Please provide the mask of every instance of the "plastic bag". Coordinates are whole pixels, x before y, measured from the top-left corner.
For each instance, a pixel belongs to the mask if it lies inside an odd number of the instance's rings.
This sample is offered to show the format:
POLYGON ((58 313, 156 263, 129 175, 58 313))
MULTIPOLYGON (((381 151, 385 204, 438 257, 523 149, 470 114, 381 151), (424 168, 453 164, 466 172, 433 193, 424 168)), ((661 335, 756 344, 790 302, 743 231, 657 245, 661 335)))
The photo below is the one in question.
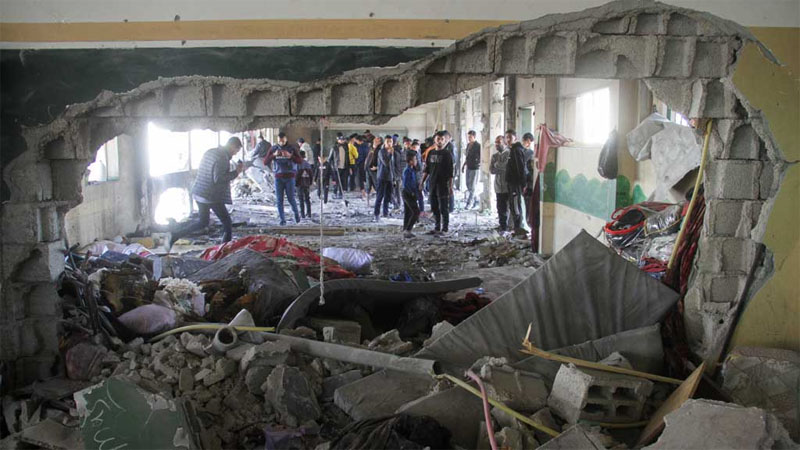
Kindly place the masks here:
POLYGON ((170 308, 154 304, 149 304, 138 307, 119 316, 118 320, 131 331, 140 335, 147 335, 156 334, 174 328, 176 323, 176 313, 170 308))
POLYGON ((618 175, 618 167, 617 144, 618 135, 616 130, 613 130, 607 139, 601 150, 598 163, 598 172, 601 177, 608 179, 615 179, 618 175))
POLYGON ((658 236, 646 239, 642 251, 641 260, 652 259, 660 261, 665 263, 668 262, 672 254, 677 235, 673 233, 668 235, 658 236))
POLYGON ((682 218, 683 204, 676 204, 668 207, 661 211, 647 217, 644 226, 644 233, 646 237, 677 233, 682 218))
POLYGON ((349 248, 340 248, 330 247, 323 249, 322 255, 335 261, 345 269, 355 273, 363 275, 371 272, 372 255, 362 250, 349 248))

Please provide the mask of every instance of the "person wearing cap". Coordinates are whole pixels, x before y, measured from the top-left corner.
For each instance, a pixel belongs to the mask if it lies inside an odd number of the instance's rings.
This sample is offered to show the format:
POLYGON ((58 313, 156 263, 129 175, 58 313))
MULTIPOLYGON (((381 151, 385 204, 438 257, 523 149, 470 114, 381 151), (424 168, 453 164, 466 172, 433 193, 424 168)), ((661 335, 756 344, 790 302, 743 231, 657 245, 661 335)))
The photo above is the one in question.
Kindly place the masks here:
POLYGON ((192 194, 198 206, 199 220, 183 230, 181 234, 188 234, 207 228, 210 217, 210 211, 213 211, 222 224, 223 228, 223 243, 232 240, 232 221, 225 205, 232 204, 230 183, 244 170, 244 165, 240 160, 237 164, 235 170, 230 170, 230 160, 242 147, 242 141, 237 137, 231 137, 224 146, 208 150, 203 155, 192 189, 192 194))
POLYGON ((335 177, 336 187, 334 194, 340 198, 342 198, 344 194, 343 193, 347 186, 349 167, 349 150, 347 140, 342 133, 337 133, 337 142, 330 151, 329 159, 337 173, 335 177))
POLYGON ((304 161, 296 147, 289 144, 285 133, 281 132, 279 135, 279 143, 273 146, 270 150, 265 160, 267 164, 272 163, 275 180, 276 205, 278 210, 281 225, 286 225, 284 210, 284 196, 288 197, 288 200, 294 214, 296 223, 300 223, 300 217, 296 200, 295 184, 297 165, 304 161))

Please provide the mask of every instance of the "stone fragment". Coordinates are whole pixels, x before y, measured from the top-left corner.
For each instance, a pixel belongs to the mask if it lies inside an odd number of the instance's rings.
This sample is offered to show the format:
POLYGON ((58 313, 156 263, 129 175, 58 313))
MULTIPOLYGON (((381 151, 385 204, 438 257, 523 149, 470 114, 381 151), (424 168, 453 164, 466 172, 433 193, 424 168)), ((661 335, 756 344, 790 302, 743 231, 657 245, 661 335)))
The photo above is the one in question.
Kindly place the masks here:
POLYGON ((334 397, 335 392, 338 388, 361 379, 362 375, 360 370, 353 370, 337 375, 325 378, 322 383, 322 392, 321 401, 332 401, 334 397))
POLYGON ((212 370, 207 368, 202 369, 196 373, 194 377, 195 381, 201 381, 208 375, 212 372, 212 370))
POLYGON ((487 394, 492 398, 505 404, 514 410, 526 412, 536 411, 546 404, 548 392, 543 380, 538 374, 516 370, 508 366, 484 366, 480 373, 486 382, 487 394))
POLYGON ((273 369, 272 367, 266 366, 255 366, 248 369, 245 375, 245 383, 249 392, 254 395, 263 395, 264 393, 262 387, 273 369))
POLYGON ((206 357, 208 355, 205 349, 210 345, 210 341, 208 337, 204 335, 192 335, 189 333, 184 333, 181 335, 182 339, 182 344, 185 350, 186 351, 202 358, 206 357), (190 337, 184 340, 183 336, 188 336, 190 337))
POLYGON ((442 321, 434 325, 432 329, 430 337, 424 341, 423 345, 427 346, 434 341, 454 328, 456 328, 453 325, 446 321, 442 321))
POLYGON ((307 379, 298 369, 284 365, 278 365, 269 376, 266 383, 266 399, 278 414, 281 422, 290 427, 294 427, 312 420, 316 420, 322 414, 313 391, 307 379))
POLYGON ((716 448, 761 449, 798 448, 791 439, 788 432, 774 415, 759 408, 742 406, 730 403, 708 400, 699 400, 689 399, 680 408, 666 415, 664 419, 665 428, 656 443, 644 448, 653 449, 696 448, 718 449, 716 448))
POLYGON ((240 345, 237 346, 231 349, 226 352, 225 357, 234 361, 240 362, 248 350, 256 346, 250 343, 245 343, 240 341, 240 345))
POLYGON ((593 370, 578 369, 572 364, 561 366, 553 385, 547 404, 551 409, 569 423, 575 423, 581 419, 606 422, 630 422, 639 420, 646 400, 653 388, 653 383, 645 379, 593 370))
POLYGON ((224 371, 219 369, 215 369, 206 375, 203 379, 203 384, 206 386, 210 386, 215 384, 223 380, 227 377, 224 371))
POLYGON ((284 329, 279 332, 279 334, 309 339, 317 340, 317 332, 309 327, 302 326, 292 329, 284 329))
MULTIPOLYGON (((545 407, 530 416, 531 419, 541 424, 558 432, 560 432, 561 428, 555 420, 549 408, 545 407)), ((546 443, 553 438, 548 434, 534 429, 534 434, 537 440, 542 443, 546 443)))
POLYGON ((351 344, 360 344, 361 340, 361 326, 358 322, 338 319, 322 318, 311 317, 308 321, 311 328, 322 331, 323 338, 325 342, 331 342, 351 344))
POLYGON ((224 374, 225 378, 235 373, 237 368, 237 365, 235 361, 225 358, 221 358, 216 361, 215 370, 224 374))
POLYGON ((410 402, 397 409, 396 413, 410 414, 416 416, 426 416, 434 418, 438 423, 448 429, 452 434, 451 438, 453 442, 465 448, 476 448, 478 436, 478 425, 484 416, 482 403, 480 399, 460 387, 453 387, 444 391, 427 395, 410 402))
POLYGON ((334 403, 354 420, 360 420, 385 416, 393 414, 401 406, 427 394, 434 383, 430 377, 410 374, 394 371, 384 370, 338 388, 334 394, 334 403))
POLYGON ((413 350, 413 343, 402 341, 399 335, 399 331, 397 329, 393 329, 382 334, 369 342, 368 349, 385 353, 389 353, 397 355, 406 354, 413 350))
POLYGON ((540 446, 538 450, 572 450, 576 449, 589 450, 605 450, 606 447, 583 425, 578 424, 571 427, 566 430, 558 436, 540 446))
POLYGON ((191 369, 187 368, 182 368, 179 374, 178 381, 178 386, 180 391, 185 392, 192 391, 194 388, 194 375, 191 369))
POLYGON ((267 342, 260 344, 248 349, 244 354, 240 362, 240 370, 244 373, 252 365, 256 365, 274 367, 283 364, 290 364, 294 362, 294 356, 291 352, 290 345, 286 342, 280 340, 275 342, 267 342))

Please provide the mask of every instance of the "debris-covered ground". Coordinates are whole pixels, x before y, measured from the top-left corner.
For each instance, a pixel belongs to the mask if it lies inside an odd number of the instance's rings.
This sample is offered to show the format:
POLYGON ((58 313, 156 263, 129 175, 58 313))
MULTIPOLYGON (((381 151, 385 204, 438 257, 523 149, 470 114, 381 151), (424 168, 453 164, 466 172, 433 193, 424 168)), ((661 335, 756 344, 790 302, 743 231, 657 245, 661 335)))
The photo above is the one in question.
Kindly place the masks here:
POLYGON ((652 444, 657 448, 791 448, 798 437, 796 388, 800 377, 800 358, 796 353, 746 349, 732 353, 724 363, 723 380, 701 377, 703 365, 676 370, 666 355, 680 354, 670 342, 678 294, 583 233, 550 259, 531 253, 529 240, 495 232, 495 216, 456 208, 447 236, 431 236, 431 217, 423 218, 414 239, 401 234, 402 210, 374 224, 368 203, 356 192, 327 203, 320 244, 319 203, 314 197, 314 214, 297 225, 280 227, 272 198, 252 182, 235 185, 234 241, 220 246, 214 226, 207 235, 179 236, 179 225, 150 235, 99 242, 67 254, 67 268, 59 283, 64 319, 60 325, 62 374, 3 396, 2 448, 264 448, 268 449, 475 448, 633 448, 652 444))

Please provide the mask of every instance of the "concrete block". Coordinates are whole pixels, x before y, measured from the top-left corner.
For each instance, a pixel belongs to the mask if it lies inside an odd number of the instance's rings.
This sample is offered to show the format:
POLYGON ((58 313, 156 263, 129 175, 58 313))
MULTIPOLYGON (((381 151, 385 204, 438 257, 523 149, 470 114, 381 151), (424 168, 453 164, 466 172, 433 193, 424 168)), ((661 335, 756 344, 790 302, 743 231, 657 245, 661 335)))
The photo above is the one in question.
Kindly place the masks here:
POLYGON ((383 83, 380 88, 379 95, 379 100, 376 100, 377 106, 377 112, 384 114, 398 114, 410 107, 410 87, 409 82, 397 80, 390 80, 383 83))
POLYGON ((542 378, 538 374, 513 369, 507 366, 496 366, 486 365, 481 370, 481 377, 485 380, 487 393, 492 398, 505 404, 515 410, 523 412, 533 412, 543 407, 547 402, 548 391, 542 378))
POLYGON ((702 80, 698 80, 691 82, 684 80, 656 78, 649 78, 644 80, 650 90, 654 93, 657 98, 664 99, 669 99, 671 108, 687 117, 699 117, 700 110, 703 91, 703 84, 702 80))
POLYGON ((579 369, 572 365, 562 365, 557 375, 547 403, 552 410, 568 422, 573 424, 582 419, 609 422, 630 422, 639 420, 646 400, 652 390, 653 384, 650 380, 598 371, 579 369))
POLYGON ((82 189, 81 184, 82 178, 89 164, 84 160, 54 160, 50 162, 53 183, 52 190, 54 200, 67 201, 76 205, 82 201, 82 189))
POLYGON ((331 93, 331 115, 365 115, 373 113, 372 105, 374 104, 373 91, 372 87, 365 84, 348 83, 333 86, 331 93))
POLYGON ((623 34, 627 33, 631 21, 629 17, 623 16, 624 17, 614 18, 597 22, 591 29, 592 32, 604 34, 623 34))
POLYGON ((707 213, 704 225, 707 236, 720 237, 724 236, 728 237, 750 238, 752 230, 757 226, 764 202, 756 201, 724 200, 711 199, 707 201, 706 209, 707 213))
POLYGON ((325 378, 322 383, 322 394, 320 398, 323 401, 332 401, 336 390, 341 387, 361 379, 362 377, 360 370, 352 370, 340 374, 325 378))
POLYGON ((247 106, 247 101, 248 97, 240 89, 220 84, 216 84, 208 87, 206 92, 207 104, 207 115, 219 117, 238 117, 248 115, 247 106))
POLYGON ((449 74, 439 75, 429 74, 417 80, 417 89, 418 97, 417 102, 422 104, 437 101, 459 92, 456 87, 456 83, 458 76, 449 74))
POLYGON ((326 107, 325 91, 322 89, 313 90, 304 92, 296 92, 292 99, 291 110, 293 116, 316 115, 327 115, 328 111, 326 107))
POLYGON ((39 241, 49 242, 61 239, 61 223, 64 216, 56 205, 52 204, 47 204, 37 208, 39 229, 39 241))
POLYGON ((185 86, 173 86, 164 89, 163 93, 165 105, 167 115, 175 117, 192 117, 205 116, 207 111, 206 104, 206 93, 204 85, 187 85, 185 86))
POLYGON ((294 428, 309 421, 318 419, 321 413, 314 391, 303 373, 293 367, 280 365, 271 372, 265 384, 266 399, 277 413, 281 422, 289 427, 294 428))
POLYGON ((17 328, 19 348, 18 349, 18 357, 25 357, 38 356, 48 354, 56 354, 58 351, 58 327, 54 325, 54 317, 46 318, 29 318, 19 322, 17 328))
POLYGON ((19 301, 23 302, 25 310, 25 317, 43 317, 52 318, 60 315, 60 297, 57 292, 57 287, 55 283, 19 284, 15 283, 21 294, 19 301))
POLYGON ((361 327, 358 322, 338 319, 320 318, 312 317, 308 319, 308 325, 313 329, 321 332, 326 342, 337 342, 355 344, 361 344, 361 327), (329 329, 326 334, 326 329, 329 329))
POLYGON ((476 448, 479 428, 479 424, 483 418, 483 405, 479 398, 459 387, 454 387, 444 391, 433 393, 410 402, 397 409, 396 413, 400 413, 418 416, 426 416, 434 418, 437 422, 452 432, 451 440, 463 448, 476 448))
POLYGON ((529 62, 531 53, 531 40, 525 36, 514 36, 505 39, 501 42, 495 65, 497 69, 498 73, 506 75, 517 74, 528 74, 530 70, 529 62))
POLYGON ((75 159, 76 155, 75 148, 68 144, 63 137, 58 137, 58 138, 44 145, 43 151, 45 159, 75 159))
POLYGON ((704 399, 700 400, 689 399, 680 408, 666 415, 664 419, 665 427, 657 442, 645 448, 650 449, 699 448, 725 448, 748 449, 781 448, 796 448, 787 431, 775 416, 763 409, 704 399))
POLYGON ((634 18, 633 32, 638 35, 651 34, 657 34, 655 35, 665 34, 666 30, 666 22, 665 18, 662 14, 654 13, 643 13, 634 18))
POLYGON ((452 56, 453 61, 452 64, 453 70, 457 73, 480 73, 487 74, 493 72, 493 61, 491 57, 492 53, 489 48, 488 40, 481 40, 466 48, 462 49, 458 48, 452 56))
MULTIPOLYGON (((4 176, 10 190, 10 201, 14 202, 25 203, 47 201, 53 199, 53 174, 50 162, 36 162, 38 163, 14 165, 13 170, 5 171, 4 176)), ((16 161, 12 161, 12 165, 16 161)))
POLYGON ((444 74, 453 72, 452 67, 452 53, 447 53, 431 61, 425 71, 426 73, 431 74, 444 74))
MULTIPOLYGON (((560 432, 561 428, 556 421, 549 408, 544 407, 529 417, 538 423, 556 431, 560 432)), ((552 437, 546 433, 534 429, 535 438, 540 442, 543 443, 550 441, 552 437)))
POLYGON ((40 239, 40 227, 38 209, 36 203, 4 203, 0 208, 2 208, 2 217, 0 217, 0 223, 2 223, 2 242, 9 243, 37 243, 40 239))
POLYGON ((64 253, 63 244, 60 240, 48 243, 42 243, 38 244, 31 249, 25 259, 21 261, 16 269, 16 279, 19 281, 32 282, 51 282, 55 281, 64 269, 64 253))
POLYGON ((411 401, 427 395, 434 383, 430 377, 408 374, 400 372, 384 370, 336 389, 334 396, 334 404, 356 421, 371 418, 375 418, 393 414, 399 407, 411 401), (391 389, 386 388, 391 385, 391 389))
POLYGON ((708 78, 721 78, 728 75, 729 62, 733 54, 727 40, 713 41, 697 40, 695 48, 695 56, 691 73, 693 77, 708 78))
POLYGON ((573 425, 558 436, 540 446, 538 450, 571 450, 575 449, 590 450, 603 450, 606 448, 601 441, 591 434, 585 425, 573 425))
POLYGON ((667 25, 667 34, 681 36, 692 36, 697 35, 698 26, 697 21, 681 13, 672 13, 669 17, 667 25))
POLYGON ((706 289, 707 294, 706 299, 712 302, 733 303, 737 303, 746 286, 747 278, 745 275, 725 275, 717 276, 712 275, 708 276, 704 276, 707 284, 706 289))
POLYGON ((605 50, 596 50, 577 56, 575 64, 575 76, 594 76, 600 78, 611 78, 615 76, 616 72, 616 55, 609 51, 605 50))
POLYGON ((575 71, 575 59, 577 48, 577 34, 560 33, 549 36, 538 38, 535 43, 533 59, 533 75, 572 75, 575 71))
POLYGON ((154 91, 135 98, 130 98, 124 99, 123 110, 126 116, 137 117, 160 117, 164 115, 164 113, 160 99, 159 99, 154 91))
POLYGON ((726 199, 755 200, 759 199, 762 170, 762 162, 746 160, 712 160, 708 163, 706 176, 704 181, 705 185, 706 198, 715 199, 726 199))
POLYGON ((800 441, 800 417, 798 417, 798 407, 797 388, 800 384, 800 353, 786 349, 755 347, 738 347, 728 355, 723 365, 722 374, 723 381, 722 389, 732 396, 737 404, 762 408, 776 415, 795 441, 800 441))
POLYGON ((728 157, 731 159, 760 159, 762 144, 754 129, 748 124, 743 124, 735 129, 730 146, 728 157))
MULTIPOLYGON (((0 339, 0 361, 12 361, 18 359, 20 356, 20 336, 18 329, 20 322, 18 321, 10 321, 6 322, 7 321, 0 322, 0 333, 2 333, 3 339, 0 339)), ((2 304, 5 304, 5 299, 1 300, 2 304)))
POLYGON ((695 38, 691 37, 687 38, 669 37, 660 38, 660 49, 661 58, 659 62, 657 74, 662 77, 673 78, 685 78, 691 75, 693 61, 695 50, 695 38))
MULTIPOLYGON (((711 118, 733 118, 738 117, 736 110, 738 102, 733 92, 729 89, 721 82, 717 80, 713 80, 707 82, 704 86, 704 105, 702 117, 711 118)), ((692 115, 692 117, 700 117, 700 115, 692 115)))
POLYGON ((255 346, 248 349, 243 356, 240 362, 240 370, 243 374, 251 368, 257 366, 266 367, 274 367, 285 364, 292 364, 294 361, 294 355, 291 351, 290 346, 286 341, 269 341, 255 346))
POLYGON ((749 239, 744 239, 724 237, 703 237, 700 242, 700 253, 697 265, 701 272, 727 272, 733 274, 748 274, 752 268, 756 261, 756 257, 761 244, 749 239))
POLYGON ((290 103, 288 93, 283 90, 267 90, 263 91, 255 91, 249 94, 246 101, 247 107, 247 114, 253 116, 286 116, 290 115, 290 103))
POLYGON ((759 198, 763 200, 769 199, 777 194, 782 176, 783 169, 782 165, 776 164, 772 161, 764 161, 759 182, 759 198))

